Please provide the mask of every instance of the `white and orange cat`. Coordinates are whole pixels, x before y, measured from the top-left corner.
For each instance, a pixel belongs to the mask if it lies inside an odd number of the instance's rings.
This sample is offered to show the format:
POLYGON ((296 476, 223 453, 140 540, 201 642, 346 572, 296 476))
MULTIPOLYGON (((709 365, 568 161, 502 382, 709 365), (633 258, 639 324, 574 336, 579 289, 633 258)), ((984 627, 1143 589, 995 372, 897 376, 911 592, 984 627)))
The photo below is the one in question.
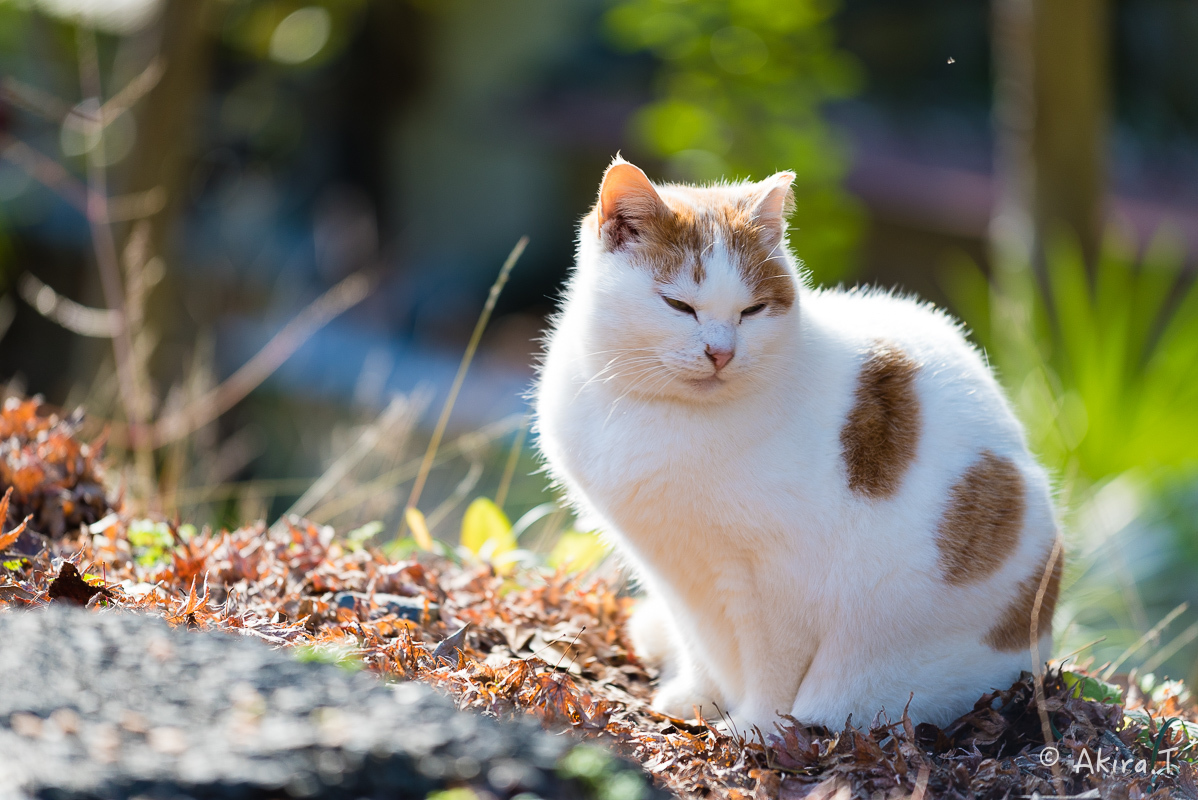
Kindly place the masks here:
POLYGON ((1048 658, 1061 562, 1050 482, 1026 447, 1021 428, 985 361, 949 317, 920 302, 873 290, 818 290, 806 285, 786 244, 793 173, 781 172, 763 181, 698 187, 652 183, 641 170, 617 157, 604 176, 597 205, 581 222, 576 266, 551 331, 536 396, 538 441, 548 467, 581 513, 598 519, 648 595, 629 626, 635 648, 645 660, 664 661, 665 678, 653 705, 668 714, 689 719, 698 705, 710 719, 726 713, 736 729, 770 731, 779 713, 824 726, 866 725, 883 709, 895 720, 907 706, 913 721, 947 724, 993 688, 1006 688, 1033 664, 1033 613, 1039 658, 1048 658))

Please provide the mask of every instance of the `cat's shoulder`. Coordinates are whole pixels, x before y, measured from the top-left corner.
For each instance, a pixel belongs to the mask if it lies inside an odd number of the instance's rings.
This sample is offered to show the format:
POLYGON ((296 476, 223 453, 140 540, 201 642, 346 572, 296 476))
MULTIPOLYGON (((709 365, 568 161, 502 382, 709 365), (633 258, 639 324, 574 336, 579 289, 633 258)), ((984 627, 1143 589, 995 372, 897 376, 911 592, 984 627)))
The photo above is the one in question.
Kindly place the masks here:
POLYGON ((897 291, 868 286, 811 289, 805 298, 808 312, 817 316, 822 324, 835 330, 847 340, 859 342, 866 350, 876 341, 899 348, 918 361, 942 361, 946 359, 979 365, 985 361, 984 357, 968 339, 968 333, 963 324, 943 309, 918 297, 897 291))

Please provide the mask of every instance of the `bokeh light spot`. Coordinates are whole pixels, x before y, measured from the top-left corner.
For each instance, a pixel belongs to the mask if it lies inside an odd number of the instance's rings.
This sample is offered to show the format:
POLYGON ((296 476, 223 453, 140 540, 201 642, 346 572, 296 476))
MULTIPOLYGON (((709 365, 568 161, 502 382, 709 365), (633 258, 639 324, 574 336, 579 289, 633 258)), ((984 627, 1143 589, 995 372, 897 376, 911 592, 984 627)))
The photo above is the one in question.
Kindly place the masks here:
POLYGON ((269 50, 270 56, 275 61, 286 64, 300 64, 316 56, 324 47, 328 41, 331 30, 331 17, 326 9, 316 6, 310 6, 298 10, 284 18, 275 29, 271 37, 269 50))

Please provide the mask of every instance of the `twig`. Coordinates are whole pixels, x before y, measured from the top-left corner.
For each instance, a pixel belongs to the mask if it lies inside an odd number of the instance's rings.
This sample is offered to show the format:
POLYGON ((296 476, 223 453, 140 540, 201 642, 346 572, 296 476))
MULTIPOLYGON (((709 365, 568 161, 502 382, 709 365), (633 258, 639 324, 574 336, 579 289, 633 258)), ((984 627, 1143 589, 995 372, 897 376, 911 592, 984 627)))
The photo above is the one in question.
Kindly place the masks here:
POLYGON ((155 448, 187 435, 225 413, 271 375, 314 334, 332 320, 366 298, 374 281, 360 271, 347 277, 323 294, 292 319, 260 350, 226 380, 181 411, 159 420, 150 430, 140 428, 130 430, 132 441, 150 441, 155 448))
POLYGON ((118 92, 101 106, 97 119, 102 126, 107 126, 118 116, 133 106, 154 88, 160 81, 165 71, 165 61, 160 57, 155 57, 142 72, 135 77, 118 92))
POLYGON ((513 441, 504 470, 495 495, 495 504, 502 509, 507 497, 529 428, 530 419, 526 416, 513 441))
POLYGON ((910 800, 924 800, 925 795, 930 776, 930 768, 925 765, 921 767, 917 776, 916 785, 910 800))
MULTIPOLYGON (((1045 695, 1043 683, 1043 666, 1040 659, 1039 644, 1039 617, 1048 586, 1051 581, 1063 552, 1063 539, 1058 532, 1039 584, 1032 610, 1030 624, 1030 652, 1032 657, 1034 688, 1037 708, 1045 744, 1051 746, 1055 740, 1052 733, 1052 725, 1045 707, 1045 695)), ((1054 782, 1054 787, 1059 795, 1065 795, 1065 790, 1058 763, 1054 763, 1052 767, 1054 782)))
POLYGON ((0 156, 21 169, 28 175, 56 194, 82 214, 88 215, 88 192, 86 187, 58 162, 44 155, 26 143, 0 131, 0 156))
MULTIPOLYGON (((317 508, 307 516, 316 523, 326 522, 344 511, 398 486, 418 474, 423 459, 406 462, 369 482, 317 508)), ((442 448, 434 461, 434 468, 462 452, 471 444, 489 441, 511 432, 520 418, 518 415, 510 415, 479 430, 463 434, 442 448)))
POLYGON ((42 316, 70 331, 82 336, 100 338, 112 338, 120 326, 120 318, 109 309, 98 309, 85 306, 63 296, 29 272, 22 275, 18 281, 18 291, 23 300, 42 316))
POLYGON ((144 191, 110 197, 108 201, 108 213, 107 222, 121 222, 147 218, 166 208, 167 194, 163 186, 156 186, 144 191))
MULTIPOLYGON (((147 388, 138 372, 131 330, 129 326, 117 247, 108 221, 107 176, 101 157, 105 146, 102 122, 95 122, 98 143, 87 153, 87 215, 105 303, 116 319, 116 328, 112 340, 118 380, 118 388, 127 421, 135 428, 143 424, 150 414, 147 388)), ((94 32, 80 25, 76 34, 76 44, 79 56, 80 85, 84 96, 99 105, 102 98, 99 66, 94 32)), ((136 447, 138 472, 145 489, 149 490, 153 480, 152 454, 145 446, 136 447)))
POLYGON ((56 96, 39 88, 26 84, 10 77, 5 77, 0 83, 0 98, 14 106, 35 114, 51 122, 60 123, 72 112, 71 107, 56 96))
POLYGON ((1109 680, 1120 666, 1149 642, 1159 638, 1160 633, 1175 619, 1188 608, 1188 602, 1183 601, 1135 643, 1124 651, 1102 674, 1102 680, 1109 680))
MULTIPOLYGON (((22 170, 28 176, 53 192, 87 218, 89 212, 88 197, 88 188, 58 162, 44 155, 28 144, 4 132, 0 132, 0 157, 22 170)), ((145 191, 113 196, 107 199, 106 222, 118 222, 147 217, 157 213, 165 207, 166 193, 162 187, 155 187, 145 191)))
MULTIPOLYGON (((527 236, 522 236, 506 259, 491 289, 462 358, 456 375, 427 448, 419 471, 405 507, 405 511, 416 507, 426 482, 455 402, 471 362, 501 291, 506 283, 511 271, 523 252, 529 241, 527 236)), ((401 522, 397 538, 403 538, 405 522, 401 522)))
POLYGON ((393 399, 375 421, 364 430, 355 443, 332 464, 292 505, 279 519, 286 519, 293 515, 303 517, 323 498, 364 458, 376 447, 384 434, 391 431, 402 418, 412 416, 412 407, 405 397, 400 396, 393 399))
POLYGON ((1198 623, 1194 623, 1171 642, 1156 653, 1141 666, 1144 673, 1152 672, 1181 649, 1198 637, 1198 623))
MULTIPOLYGON (((1056 664, 1063 668, 1064 664, 1070 659, 1079 654, 1087 649, 1105 641, 1107 637, 1103 636, 1084 644, 1076 648, 1072 651, 1062 656, 1051 659, 1050 663, 1056 664)), ((1068 633, 1062 635, 1061 639, 1068 639, 1068 633)))
POLYGON ((475 458, 470 461, 467 472, 447 498, 432 511, 426 518, 426 523, 430 529, 434 529, 465 499, 478 483, 484 471, 484 465, 481 459, 475 458))

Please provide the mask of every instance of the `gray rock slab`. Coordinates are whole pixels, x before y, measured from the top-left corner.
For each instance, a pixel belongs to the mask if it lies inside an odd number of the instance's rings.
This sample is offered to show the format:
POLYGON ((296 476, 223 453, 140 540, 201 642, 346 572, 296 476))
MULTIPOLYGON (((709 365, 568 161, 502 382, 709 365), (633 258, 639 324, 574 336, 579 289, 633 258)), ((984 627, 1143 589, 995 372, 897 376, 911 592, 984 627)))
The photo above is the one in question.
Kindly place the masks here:
MULTIPOLYGON (((261 642, 226 634, 173 630, 160 620, 128 612, 54 608, 0 614, 0 799, 37 797, 51 800, 145 798, 420 798, 448 786, 471 786, 479 795, 505 798, 526 792, 549 798, 582 798, 613 793, 591 782, 565 777, 557 766, 576 741, 542 730, 530 721, 502 722, 457 710, 450 700, 419 684, 386 685, 366 672, 351 673, 333 664, 304 663, 261 642)), ((621 787, 629 800, 642 800, 651 793, 636 772, 613 760, 619 780, 607 786, 621 787)))

